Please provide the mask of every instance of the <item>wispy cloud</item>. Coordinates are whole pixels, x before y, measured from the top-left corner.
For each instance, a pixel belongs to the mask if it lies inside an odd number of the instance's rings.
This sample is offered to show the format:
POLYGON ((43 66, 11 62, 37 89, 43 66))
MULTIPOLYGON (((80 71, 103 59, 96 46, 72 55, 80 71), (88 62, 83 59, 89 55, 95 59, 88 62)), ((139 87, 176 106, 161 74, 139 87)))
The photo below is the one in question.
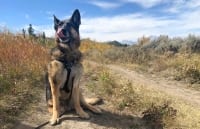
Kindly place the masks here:
POLYGON ((47 14, 47 19, 50 20, 54 21, 53 20, 53 15, 57 14, 56 13, 56 11, 45 11, 46 16, 47 14))
POLYGON ((103 9, 111 9, 116 8, 122 5, 118 2, 113 2, 101 1, 97 0, 93 0, 87 3, 94 5, 103 9))
POLYGON ((131 14, 119 15, 111 17, 104 17, 88 18, 84 18, 82 23, 83 23, 81 27, 81 33, 82 37, 89 37, 93 39, 102 41, 115 40, 120 40, 118 41, 127 40, 132 40, 136 41, 138 37, 140 37, 144 35, 147 36, 158 36, 162 34, 164 35, 168 35, 173 37, 176 36, 185 36, 189 34, 189 33, 194 34, 200 34, 200 25, 199 23, 200 19, 199 15, 200 13, 200 9, 196 10, 195 10, 188 12, 183 12, 172 19, 171 17, 165 16, 152 16, 144 14, 145 13, 131 14))
POLYGON ((149 36, 158 36, 161 34, 172 36, 185 36, 190 33, 195 34, 200 34, 200 23, 199 25, 200 17, 199 18, 200 10, 200 1, 192 0, 184 1, 186 0, 178 0, 174 1, 164 0, 148 0, 150 1, 142 0, 120 0, 126 2, 133 2, 137 3, 146 8, 150 8, 159 4, 168 3, 166 7, 158 11, 164 11, 168 14, 157 16, 159 15, 152 15, 140 12, 140 13, 133 14, 115 15, 117 16, 107 17, 85 18, 82 20, 81 33, 82 37, 89 37, 93 39, 104 41, 111 40, 120 40, 118 41, 127 40, 137 40, 137 38, 144 35, 149 36), (166 8, 171 10, 166 11, 166 8))
POLYGON ((146 8, 148 8, 158 5, 158 4, 166 2, 168 0, 121 0, 122 2, 127 3, 134 3, 138 4, 143 7, 146 8))
POLYGON ((45 13, 48 15, 52 15, 55 14, 55 11, 46 11, 45 13))
POLYGON ((6 30, 6 22, 0 22, 0 31, 4 31, 5 28, 6 30))
POLYGON ((177 21, 163 18, 159 18, 143 15, 145 14, 127 14, 125 15, 121 15, 110 17, 85 18, 82 21, 81 29, 80 27, 82 37, 89 37, 96 40, 106 41, 111 40, 120 40, 118 41, 127 40, 137 40, 137 38, 142 36, 145 35, 147 36, 165 34, 163 33, 169 34, 174 31, 172 31, 167 27, 173 24, 177 24, 177 21))
POLYGON ((28 19, 30 19, 30 15, 29 14, 25 14, 25 18, 28 19))
POLYGON ((184 0, 175 0, 170 2, 171 4, 171 6, 164 10, 165 12, 174 13, 183 13, 187 11, 188 12, 195 10, 198 10, 200 7, 200 1, 194 0, 186 0, 188 1, 184 0))
MULTIPOLYGON (((200 26, 199 22, 200 20, 200 16, 199 18, 200 11, 196 11, 192 12, 186 12, 181 15, 177 16, 176 20, 169 17, 161 17, 151 16, 141 13, 132 14, 118 15, 110 17, 83 17, 81 26, 80 27, 80 33, 82 38, 89 38, 100 41, 105 41, 116 40, 120 41, 127 40, 136 41, 138 38, 144 36, 142 35, 149 36, 158 36, 162 34, 164 35, 168 35, 173 37, 176 36, 185 36, 189 34, 189 33, 196 34, 200 34, 200 26)), ((44 25, 42 26, 32 26, 36 29, 34 30, 38 30, 41 32, 45 32, 47 36, 51 36, 50 37, 54 36, 54 31, 52 25, 44 25)))
MULTIPOLYGON (((121 15, 108 16, 96 17, 87 17, 85 13, 82 19, 82 23, 80 27, 80 33, 82 38, 89 38, 100 41, 119 40, 117 41, 129 40, 136 41, 140 37, 144 35, 147 36, 158 36, 162 34, 172 36, 172 37, 177 36, 185 36, 189 34, 189 33, 194 34, 200 34, 200 23, 199 25, 200 18, 199 13, 200 15, 200 2, 193 0, 188 1, 182 0, 177 0, 175 2, 171 0, 167 7, 158 10, 164 13, 164 15, 156 15, 143 12, 133 13, 129 13, 121 15), (172 9, 170 11, 166 9, 172 9)), ((122 0, 125 2, 132 2, 134 1, 140 3, 142 7, 148 8, 153 7, 157 5, 161 2, 169 2, 169 0, 163 0, 165 1, 157 0, 150 0, 147 2, 144 0, 138 1, 140 0, 122 0)), ((41 32, 45 32, 47 36, 54 36, 54 31, 52 25, 42 25, 40 26, 32 26, 37 30, 41 32)), ((94 2, 99 2, 95 0, 94 2)), ((107 6, 106 8, 108 8, 108 4, 107 6)), ((66 16, 62 16, 65 18, 66 16)), ((66 17, 68 18, 71 16, 66 17)))
POLYGON ((6 26, 6 22, 0 22, 0 25, 1 27, 6 26))

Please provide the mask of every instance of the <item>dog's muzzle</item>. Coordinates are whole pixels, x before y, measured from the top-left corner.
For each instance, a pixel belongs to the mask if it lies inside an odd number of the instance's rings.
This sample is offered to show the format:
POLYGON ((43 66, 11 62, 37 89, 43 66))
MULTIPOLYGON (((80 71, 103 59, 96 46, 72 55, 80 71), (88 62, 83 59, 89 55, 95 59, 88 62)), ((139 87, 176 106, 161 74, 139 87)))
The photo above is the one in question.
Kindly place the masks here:
POLYGON ((58 28, 57 33, 56 31, 56 35, 60 42, 65 43, 71 42, 70 41, 71 39, 69 34, 66 33, 66 30, 62 29, 63 28, 58 28))

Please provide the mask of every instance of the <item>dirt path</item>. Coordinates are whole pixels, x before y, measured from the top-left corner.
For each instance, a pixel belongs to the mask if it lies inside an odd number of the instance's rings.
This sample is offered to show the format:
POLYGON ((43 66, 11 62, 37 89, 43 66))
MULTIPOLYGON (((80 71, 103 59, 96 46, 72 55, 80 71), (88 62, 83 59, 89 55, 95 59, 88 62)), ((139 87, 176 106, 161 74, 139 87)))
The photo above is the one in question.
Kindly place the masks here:
POLYGON ((104 112, 100 115, 96 115, 88 111, 85 111, 90 114, 91 118, 88 120, 84 120, 78 117, 74 111, 65 114, 61 117, 61 121, 60 125, 52 126, 51 125, 44 123, 49 120, 50 116, 48 112, 46 111, 46 107, 45 100, 42 100, 37 106, 33 107, 34 111, 27 113, 26 114, 26 119, 22 118, 21 121, 19 118, 19 121, 14 128, 15 129, 34 129, 38 126, 40 125, 40 129, 122 129, 126 128, 127 129, 131 128, 131 126, 140 126, 140 128, 138 129, 146 129, 141 125, 143 124, 139 125, 138 123, 141 123, 141 118, 127 115, 118 113, 116 112, 111 112, 109 108, 106 107, 106 103, 102 106, 100 106, 103 111, 104 112))
MULTIPOLYGON (((48 124, 42 125, 40 129, 131 129, 129 128, 136 129, 134 128, 141 129, 145 129, 144 124, 139 116, 129 115, 113 110, 110 101, 105 99, 104 104, 98 106, 103 110, 102 115, 98 115, 94 114, 87 110, 91 117, 89 120, 84 120, 79 118, 74 111, 64 114, 61 118, 61 123, 56 126, 51 126, 48 124)), ((162 77, 154 77, 150 75, 144 74, 129 70, 120 66, 114 65, 106 65, 107 68, 111 69, 114 73, 127 78, 135 84, 147 86, 149 88, 153 88, 164 92, 176 98, 182 99, 186 102, 195 106, 200 107, 200 92, 189 89, 186 88, 186 84, 181 83, 176 81, 169 80, 162 77)), ((51 115, 47 112, 45 98, 45 93, 44 90, 41 94, 41 100, 37 104, 33 105, 31 111, 23 113, 23 116, 18 120, 19 122, 15 125, 14 129, 33 129, 38 126, 48 121, 51 115)), ((89 97, 93 96, 84 86, 84 76, 82 82, 83 88, 86 96, 89 97)), ((98 64, 92 62, 88 62, 96 65, 98 64)))
POLYGON ((162 91, 172 96, 174 97, 172 98, 176 98, 184 100, 186 103, 191 104, 194 106, 200 107, 200 92, 190 89, 186 88, 187 86, 187 84, 185 84, 182 82, 170 80, 165 78, 153 75, 147 74, 143 74, 130 70, 127 69, 116 65, 107 65, 106 67, 110 69, 115 73, 125 77, 131 81, 136 84, 142 85, 162 91))
MULTIPOLYGON (((98 106, 102 109, 103 113, 99 115, 91 113, 90 111, 86 110, 86 112, 92 117, 88 120, 84 120, 80 118, 76 115, 75 111, 72 111, 65 114, 60 118, 61 122, 60 124, 55 126, 51 126, 50 124, 46 123, 50 118, 51 117, 49 113, 47 112, 47 108, 45 98, 45 93, 44 91, 40 93, 41 99, 37 104, 33 104, 30 111, 25 112, 18 120, 18 121, 15 126, 14 129, 34 129, 40 125, 39 129, 130 129, 134 128, 141 129, 147 129, 144 125, 143 120, 142 122, 141 117, 127 114, 114 110, 113 111, 112 104, 108 101, 110 100, 104 100, 104 103, 98 106)), ((86 89, 84 85, 86 79, 83 78, 81 83, 84 91, 84 95, 88 97, 89 97, 96 96, 86 89)))

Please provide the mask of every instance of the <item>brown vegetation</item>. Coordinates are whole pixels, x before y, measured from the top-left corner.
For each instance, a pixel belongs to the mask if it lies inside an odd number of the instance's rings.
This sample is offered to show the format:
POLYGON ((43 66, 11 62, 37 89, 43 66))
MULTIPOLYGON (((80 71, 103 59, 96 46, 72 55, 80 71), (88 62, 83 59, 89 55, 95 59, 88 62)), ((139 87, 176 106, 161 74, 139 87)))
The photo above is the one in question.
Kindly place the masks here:
POLYGON ((47 49, 35 42, 30 41, 29 39, 25 39, 21 37, 10 34, 1 33, 0 36, 0 93, 0 123, 2 128, 11 128, 12 124, 17 117, 20 113, 22 111, 28 107, 28 105, 36 100, 38 89, 42 88, 42 75, 48 58, 47 49))
MULTIPOLYGON (((86 59, 92 60, 103 63, 115 63, 128 66, 133 69, 140 70, 144 72, 157 73, 162 73, 163 76, 171 76, 177 80, 185 80, 198 86, 200 82, 200 57, 199 53, 200 47, 199 37, 191 36, 191 35, 186 38, 175 38, 171 39, 167 36, 161 36, 153 40, 145 37, 141 39, 139 44, 125 47, 118 47, 111 45, 94 42, 88 39, 82 40, 81 49, 86 59)), ((43 45, 38 41, 26 39, 22 37, 9 34, 1 33, 0 36, 0 103, 0 123, 2 128, 11 128, 17 117, 25 109, 33 102, 37 101, 37 96, 43 87, 43 83, 42 79, 44 70, 48 61, 48 44, 49 45, 53 45, 55 43, 49 41, 47 46, 43 45)), ((97 67, 93 67, 88 64, 85 64, 85 74, 88 78, 86 84, 89 89, 105 99, 111 101, 113 109, 123 112, 140 115, 144 112, 142 117, 147 123, 151 123, 152 128, 181 128, 187 125, 187 128, 199 127, 198 119, 199 113, 197 109, 188 105, 181 101, 177 100, 157 91, 150 90, 145 87, 136 85, 114 74, 103 66, 97 67)))

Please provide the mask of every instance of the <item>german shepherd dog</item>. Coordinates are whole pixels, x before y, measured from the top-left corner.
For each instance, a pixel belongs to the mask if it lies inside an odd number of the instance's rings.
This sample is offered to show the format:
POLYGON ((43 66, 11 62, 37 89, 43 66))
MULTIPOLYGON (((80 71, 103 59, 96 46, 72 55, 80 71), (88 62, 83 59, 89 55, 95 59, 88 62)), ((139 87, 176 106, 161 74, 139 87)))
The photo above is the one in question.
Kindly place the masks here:
POLYGON ((46 84, 46 98, 49 112, 53 113, 52 114, 52 118, 50 120, 50 125, 54 125, 59 123, 59 116, 64 112, 73 109, 75 109, 78 115, 82 118, 89 118, 89 115, 83 110, 82 106, 90 110, 95 113, 101 113, 101 110, 98 108, 91 105, 96 103, 101 99, 97 98, 85 99, 82 94, 80 87, 79 87, 81 76, 83 72, 83 67, 81 63, 81 59, 82 55, 79 49, 80 44, 79 27, 81 23, 81 17, 79 12, 80 11, 76 9, 73 13, 70 19, 64 20, 59 20, 54 14, 54 25, 55 33, 56 47, 51 50, 51 61, 47 67, 47 72, 45 76, 46 84))

